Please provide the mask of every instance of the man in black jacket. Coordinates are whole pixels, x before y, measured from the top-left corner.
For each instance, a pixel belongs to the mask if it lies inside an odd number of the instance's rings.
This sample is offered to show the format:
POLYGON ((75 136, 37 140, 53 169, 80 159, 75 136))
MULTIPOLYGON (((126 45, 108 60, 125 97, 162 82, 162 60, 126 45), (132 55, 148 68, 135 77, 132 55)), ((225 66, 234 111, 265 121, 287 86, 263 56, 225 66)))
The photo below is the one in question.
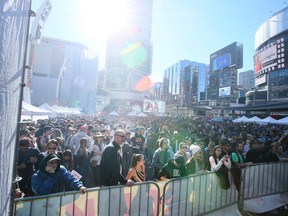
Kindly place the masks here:
POLYGON ((100 181, 101 185, 106 186, 111 186, 120 184, 125 185, 132 185, 134 181, 125 179, 125 177, 121 174, 122 172, 122 165, 123 157, 122 146, 125 141, 126 134, 124 130, 120 129, 119 129, 115 131, 114 136, 114 141, 108 145, 106 147, 103 152, 100 165, 100 181))

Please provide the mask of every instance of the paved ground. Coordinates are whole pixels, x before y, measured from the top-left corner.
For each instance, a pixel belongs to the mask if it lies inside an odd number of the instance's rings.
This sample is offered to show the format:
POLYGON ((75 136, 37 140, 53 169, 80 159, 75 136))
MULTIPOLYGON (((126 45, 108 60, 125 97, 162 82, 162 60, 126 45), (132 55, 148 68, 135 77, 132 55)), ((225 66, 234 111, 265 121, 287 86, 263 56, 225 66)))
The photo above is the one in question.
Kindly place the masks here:
POLYGON ((251 215, 252 216, 277 216, 275 215, 280 216, 288 216, 288 206, 287 204, 285 208, 284 206, 274 210, 267 212, 259 214, 258 214, 247 212, 248 213, 244 215, 246 216, 247 214, 247 216, 251 215))

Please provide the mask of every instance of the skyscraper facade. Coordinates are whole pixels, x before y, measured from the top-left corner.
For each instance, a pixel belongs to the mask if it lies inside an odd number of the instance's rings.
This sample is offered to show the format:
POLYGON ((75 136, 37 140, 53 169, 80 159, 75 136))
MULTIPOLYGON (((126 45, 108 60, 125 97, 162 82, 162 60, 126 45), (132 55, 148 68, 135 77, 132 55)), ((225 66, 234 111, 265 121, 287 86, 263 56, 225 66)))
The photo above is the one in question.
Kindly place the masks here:
POLYGON ((288 100, 288 63, 287 47, 288 35, 287 33, 288 29, 288 21, 286 18, 288 15, 288 7, 287 7, 277 12, 264 22, 258 29, 255 34, 255 53, 254 57, 255 85, 255 95, 251 94, 249 100, 254 100, 256 104, 270 103, 287 102, 288 100))
POLYGON ((187 60, 181 60, 164 71, 163 86, 163 93, 164 99, 166 103, 171 104, 185 105, 191 108, 193 105, 197 105, 198 101, 206 99, 205 94, 206 96, 207 72, 207 65, 205 64, 187 60))
POLYGON ((97 90, 98 66, 98 59, 96 55, 88 51, 87 47, 79 43, 46 37, 42 37, 40 44, 36 45, 32 54, 32 68, 33 74, 30 86, 31 88, 31 100, 32 104, 38 106, 47 103, 50 105, 56 104, 62 106, 77 107, 88 113, 93 114, 95 113, 95 97, 97 90))
POLYGON ((105 75, 104 88, 109 90, 110 104, 111 109, 122 111, 130 111, 129 109, 135 105, 141 105, 144 99, 150 95, 146 92, 150 86, 143 80, 151 74, 152 60, 152 47, 151 38, 152 20, 153 0, 127 0, 125 3, 128 10, 127 21, 124 26, 120 30, 109 35, 107 40, 105 66, 106 66, 105 75))
POLYGON ((254 72, 253 70, 247 70, 249 71, 244 71, 239 73, 239 83, 238 83, 245 91, 246 92, 253 89, 255 87, 255 83, 254 72))

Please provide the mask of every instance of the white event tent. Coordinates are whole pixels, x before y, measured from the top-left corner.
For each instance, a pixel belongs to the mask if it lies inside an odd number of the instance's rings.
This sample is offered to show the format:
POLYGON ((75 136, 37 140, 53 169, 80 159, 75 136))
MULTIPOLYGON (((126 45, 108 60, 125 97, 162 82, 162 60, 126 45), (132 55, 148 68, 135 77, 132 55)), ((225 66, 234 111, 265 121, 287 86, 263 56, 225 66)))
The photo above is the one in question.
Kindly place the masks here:
POLYGON ((272 124, 277 123, 277 120, 269 116, 263 119, 261 119, 256 123, 263 124, 269 124, 267 123, 272 124))
POLYGON ((249 119, 245 116, 242 116, 242 117, 232 120, 232 122, 237 123, 244 122, 249 119))
POLYGON ((247 122, 254 123, 252 122, 257 123, 262 119, 256 116, 254 116, 250 118, 244 121, 245 122, 247 122))
POLYGON ((283 118, 279 120, 275 120, 274 124, 279 124, 288 125, 288 117, 284 117, 286 118, 283 118))
POLYGON ((139 113, 135 116, 140 117, 147 117, 147 114, 146 114, 142 112, 139 113))
POLYGON ((113 112, 109 113, 109 116, 120 116, 120 114, 115 111, 111 111, 113 112))
POLYGON ((50 116, 55 117, 56 117, 58 113, 57 112, 56 110, 51 107, 51 106, 46 103, 45 103, 41 105, 37 108, 40 108, 51 112, 50 116))
POLYGON ((51 112, 37 107, 30 104, 24 101, 22 101, 21 119, 29 119, 33 120, 34 119, 47 119, 51 112))
POLYGON ((255 116, 251 118, 248 118, 244 116, 241 117, 237 119, 235 119, 231 122, 238 123, 242 123, 240 122, 249 123, 268 124, 279 124, 288 125, 288 117, 282 118, 284 119, 277 120, 269 116, 263 119, 259 118, 260 117, 255 116))

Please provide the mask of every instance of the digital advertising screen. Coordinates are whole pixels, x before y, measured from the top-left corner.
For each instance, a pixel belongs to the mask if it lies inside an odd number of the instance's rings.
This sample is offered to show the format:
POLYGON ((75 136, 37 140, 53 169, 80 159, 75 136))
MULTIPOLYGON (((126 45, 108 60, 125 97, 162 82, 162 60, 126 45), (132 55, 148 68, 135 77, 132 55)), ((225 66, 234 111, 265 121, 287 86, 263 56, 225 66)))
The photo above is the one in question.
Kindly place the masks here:
POLYGON ((221 70, 232 66, 238 68, 242 68, 243 66, 243 45, 239 43, 238 45, 237 42, 235 42, 225 47, 210 55, 210 70, 211 72, 221 70))
POLYGON ((225 54, 215 58, 213 61, 213 70, 216 71, 214 70, 219 70, 230 66, 232 61, 231 53, 225 53, 225 54))
POLYGON ((143 103, 143 112, 145 112, 152 113, 150 112, 157 113, 164 113, 165 111, 165 103, 164 101, 148 100, 144 100, 143 103))
POLYGON ((255 77, 257 77, 262 75, 268 72, 271 72, 275 70, 287 68, 286 62, 285 47, 285 40, 283 36, 282 38, 276 39, 260 49, 258 51, 254 56, 254 63, 255 77))
POLYGON ((222 87, 231 85, 231 71, 227 70, 229 71, 221 71, 219 74, 219 87, 222 87))
POLYGON ((231 93, 231 88, 232 87, 229 86, 225 87, 219 88, 219 98, 221 98, 230 97, 231 93))
POLYGON ((156 103, 154 102, 156 101, 150 100, 144 100, 143 103, 143 112, 158 112, 158 107, 156 103))
POLYGON ((255 86, 256 86, 266 83, 266 74, 264 74, 255 78, 255 86))

